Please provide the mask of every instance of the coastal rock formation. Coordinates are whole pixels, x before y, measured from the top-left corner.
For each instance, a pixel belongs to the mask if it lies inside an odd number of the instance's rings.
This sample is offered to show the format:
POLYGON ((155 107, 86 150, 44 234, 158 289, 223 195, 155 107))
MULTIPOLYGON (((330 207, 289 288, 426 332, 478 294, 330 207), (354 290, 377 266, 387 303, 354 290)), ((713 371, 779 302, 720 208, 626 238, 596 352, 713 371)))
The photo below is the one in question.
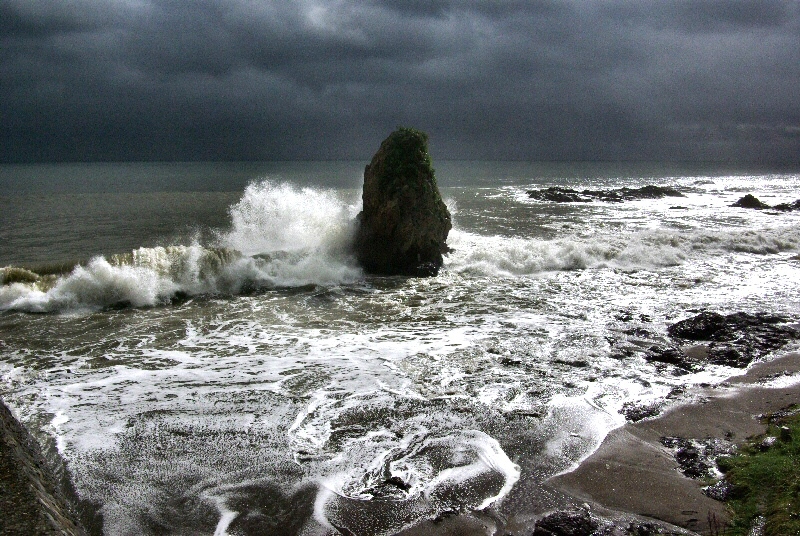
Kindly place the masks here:
POLYGON ((758 209, 756 210, 767 209, 771 207, 765 203, 764 203, 751 194, 747 194, 731 205, 733 207, 743 208, 758 209))
POLYGON ((566 202, 590 202, 596 200, 610 202, 619 202, 642 199, 657 199, 667 197, 686 197, 674 188, 649 185, 639 188, 630 188, 626 187, 608 190, 588 190, 578 191, 570 188, 558 187, 553 187, 537 190, 531 190, 526 193, 530 198, 542 201, 548 201, 561 203, 566 202))
POLYGON ((800 331, 788 324, 790 319, 782 316, 763 313, 752 314, 743 312, 724 315, 715 312, 705 311, 695 316, 676 323, 668 327, 668 333, 678 345, 674 346, 652 346, 644 357, 649 361, 675 365, 686 370, 697 370, 707 363, 743 368, 752 362, 783 346, 792 340, 800 338, 800 331), (688 343, 706 343, 692 347, 688 343))
POLYGON ((800 199, 797 200, 791 203, 782 203, 772 206, 761 201, 751 194, 747 194, 731 205, 732 207, 754 209, 759 210, 770 209, 785 212, 800 210, 800 199))
POLYGON ((427 148, 427 134, 408 128, 399 128, 384 140, 364 172, 363 209, 358 216, 355 249, 356 257, 366 272, 387 275, 431 276, 437 273, 443 262, 442 255, 448 251, 446 239, 452 225, 451 218, 438 189, 427 148))
POLYGON ((0 534, 16 534, 74 536, 82 536, 86 534, 79 522, 70 502, 65 496, 57 480, 48 463, 44 458, 36 442, 0 400, 0 534))

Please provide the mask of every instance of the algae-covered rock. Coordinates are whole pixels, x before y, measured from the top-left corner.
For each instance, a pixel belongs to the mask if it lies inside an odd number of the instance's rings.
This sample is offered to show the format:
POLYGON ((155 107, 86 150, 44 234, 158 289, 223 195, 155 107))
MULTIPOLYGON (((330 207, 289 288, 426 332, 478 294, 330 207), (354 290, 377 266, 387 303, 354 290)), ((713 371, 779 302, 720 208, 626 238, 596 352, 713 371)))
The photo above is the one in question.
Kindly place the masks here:
POLYGON ((437 273, 443 262, 442 255, 448 251, 446 239, 452 225, 451 218, 438 189, 427 148, 427 134, 414 129, 400 128, 384 140, 364 172, 363 209, 358 218, 355 245, 355 255, 366 272, 387 275, 431 276, 437 273))

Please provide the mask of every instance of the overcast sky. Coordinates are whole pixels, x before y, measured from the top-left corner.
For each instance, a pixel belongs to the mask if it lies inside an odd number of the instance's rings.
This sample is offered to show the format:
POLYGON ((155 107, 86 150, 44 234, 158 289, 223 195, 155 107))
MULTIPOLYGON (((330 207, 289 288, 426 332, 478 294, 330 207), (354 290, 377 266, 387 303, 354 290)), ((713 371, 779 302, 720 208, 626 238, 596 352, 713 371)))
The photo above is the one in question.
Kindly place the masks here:
POLYGON ((735 160, 800 163, 800 3, 796 1, 478 1, 396 0, 392 1, 144 0, 0 0, 0 161, 366 159, 398 124, 428 131, 433 159, 596 160, 735 160))

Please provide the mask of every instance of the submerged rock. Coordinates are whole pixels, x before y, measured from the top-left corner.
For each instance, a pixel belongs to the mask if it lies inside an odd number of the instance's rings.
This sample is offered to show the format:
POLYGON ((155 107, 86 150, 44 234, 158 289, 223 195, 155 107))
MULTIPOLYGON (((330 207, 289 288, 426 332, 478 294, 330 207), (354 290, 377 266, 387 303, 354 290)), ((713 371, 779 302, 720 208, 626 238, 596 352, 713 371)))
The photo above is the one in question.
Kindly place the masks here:
POLYGON ((626 187, 608 190, 588 190, 578 191, 570 188, 558 187, 553 187, 537 190, 531 190, 526 193, 530 198, 542 201, 548 201, 561 203, 566 202, 590 202, 596 200, 610 202, 619 202, 642 199, 658 199, 666 197, 686 197, 674 188, 649 185, 639 188, 630 188, 626 187))
POLYGON ((431 276, 437 273, 443 262, 442 255, 449 251, 445 241, 452 225, 450 215, 440 195, 427 149, 427 135, 419 130, 400 128, 384 140, 364 172, 363 209, 358 216, 355 249, 356 257, 364 270, 370 273, 385 275, 431 276))
POLYGON ((571 188, 557 187, 549 187, 549 188, 538 190, 532 190, 527 192, 530 198, 542 201, 548 201, 561 203, 568 202, 592 202, 591 198, 580 194, 579 192, 571 188))

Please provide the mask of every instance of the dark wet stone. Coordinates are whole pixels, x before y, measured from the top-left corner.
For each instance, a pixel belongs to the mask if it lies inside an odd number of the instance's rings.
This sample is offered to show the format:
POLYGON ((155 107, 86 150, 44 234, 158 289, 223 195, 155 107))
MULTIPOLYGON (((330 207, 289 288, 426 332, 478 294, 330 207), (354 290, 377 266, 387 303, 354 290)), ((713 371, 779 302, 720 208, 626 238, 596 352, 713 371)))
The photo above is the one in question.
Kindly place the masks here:
POLYGON ((396 476, 389 477, 391 478, 386 479, 385 484, 393 486, 403 491, 408 491, 411 487, 411 485, 405 482, 400 478, 396 476))
POLYGON ((718 458, 722 456, 729 456, 735 452, 735 446, 729 441, 716 438, 696 441, 678 437, 661 437, 661 443, 673 450, 675 459, 679 466, 682 473, 690 478, 701 479, 713 476, 713 468, 718 458))
MULTIPOLYGON (((737 367, 746 367, 754 360, 780 348, 792 340, 800 338, 800 332, 795 328, 787 325, 790 319, 786 317, 764 313, 751 314, 742 312, 726 315, 707 311, 668 327, 668 332, 673 338, 685 341, 708 341, 706 358, 709 363, 737 367)), ((666 354, 667 357, 655 358, 650 360, 679 364, 680 358, 674 354, 674 349, 660 349, 655 354, 666 354)))
POLYGON ((715 500, 724 502, 730 497, 733 487, 730 483, 723 479, 716 483, 703 489, 703 493, 707 496, 715 500))
POLYGON ((772 206, 762 202, 751 194, 747 194, 730 206, 735 207, 753 209, 759 210, 770 209, 784 212, 800 210, 800 199, 793 202, 780 203, 776 205, 772 206))
POLYGON ((624 533, 627 536, 678 536, 685 533, 677 532, 665 528, 655 523, 649 523, 633 523, 629 524, 624 533))
POLYGON ((711 336, 719 330, 724 328, 726 324, 724 315, 714 312, 702 312, 694 317, 680 321, 668 327, 667 331, 673 337, 691 340, 710 340, 711 336))
POLYGON ((674 365, 687 371, 696 371, 702 368, 701 364, 691 358, 684 352, 677 347, 665 346, 660 346, 656 345, 649 348, 646 352, 644 357, 646 361, 651 362, 674 365))
POLYGON ((653 417, 659 415, 664 405, 662 402, 658 401, 646 404, 636 404, 631 402, 627 402, 622 406, 621 411, 627 420, 631 422, 637 422, 647 418, 653 417))
POLYGON ((682 473, 691 478, 703 478, 711 475, 712 466, 709 462, 703 451, 691 441, 683 438, 675 437, 662 437, 661 442, 667 447, 675 450, 674 456, 676 461, 679 465, 682 473))
POLYGON ((531 190, 527 192, 530 198, 542 201, 561 202, 588 202, 596 200, 608 202, 619 202, 642 199, 657 199, 665 197, 685 197, 682 193, 673 188, 650 185, 639 188, 630 188, 626 187, 608 190, 592 190, 586 189, 580 192, 573 189, 560 187, 553 187, 537 190, 531 190))
POLYGON ((747 194, 731 205, 733 207, 753 209, 760 210, 765 209, 769 209, 770 207, 768 204, 764 203, 757 198, 751 194, 747 194))
POLYGON ((436 275, 443 263, 443 254, 449 252, 446 239, 452 224, 450 215, 440 195, 427 149, 427 134, 413 129, 400 128, 384 140, 364 172, 363 209, 358 216, 354 248, 356 257, 366 272, 383 275, 403 275, 423 277, 436 275))
POLYGON ((532 536, 590 536, 599 528, 600 524, 586 511, 578 512, 556 512, 545 517, 537 521, 532 536))
POLYGON ((579 368, 586 368, 590 366, 589 362, 585 360, 572 360, 556 359, 552 362, 559 364, 579 368))
POLYGON ((551 187, 541 190, 532 190, 527 192, 530 198, 542 201, 548 201, 560 203, 569 202, 591 202, 593 198, 582 195, 577 191, 571 188, 555 187, 551 187))

